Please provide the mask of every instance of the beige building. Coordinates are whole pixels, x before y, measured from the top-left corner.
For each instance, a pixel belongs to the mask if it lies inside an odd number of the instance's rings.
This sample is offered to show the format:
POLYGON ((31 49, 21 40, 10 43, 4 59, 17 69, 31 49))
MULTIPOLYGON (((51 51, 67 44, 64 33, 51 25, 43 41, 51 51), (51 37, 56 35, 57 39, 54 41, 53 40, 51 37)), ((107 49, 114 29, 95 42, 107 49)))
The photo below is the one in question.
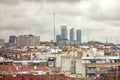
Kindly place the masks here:
POLYGON ((82 62, 85 66, 86 70, 86 77, 92 77, 101 78, 105 78, 107 77, 103 75, 109 75, 109 72, 112 71, 111 73, 113 76, 114 72, 115 70, 117 72, 119 69, 120 64, 119 60, 120 56, 119 57, 120 52, 118 51, 114 51, 109 54, 109 56, 105 56, 104 53, 104 51, 96 51, 96 55, 93 51, 83 51, 82 62))
POLYGON ((17 46, 39 46, 40 44, 40 36, 30 35, 21 35, 17 37, 16 40, 17 46))
POLYGON ((82 56, 82 52, 74 51, 69 52, 66 56, 62 56, 62 70, 61 71, 66 74, 70 75, 72 74, 79 75, 83 75, 81 76, 85 77, 85 67, 83 63, 82 65, 82 58, 81 60, 82 56))
POLYGON ((5 46, 5 40, 4 39, 0 39, 0 46, 3 47, 5 46))

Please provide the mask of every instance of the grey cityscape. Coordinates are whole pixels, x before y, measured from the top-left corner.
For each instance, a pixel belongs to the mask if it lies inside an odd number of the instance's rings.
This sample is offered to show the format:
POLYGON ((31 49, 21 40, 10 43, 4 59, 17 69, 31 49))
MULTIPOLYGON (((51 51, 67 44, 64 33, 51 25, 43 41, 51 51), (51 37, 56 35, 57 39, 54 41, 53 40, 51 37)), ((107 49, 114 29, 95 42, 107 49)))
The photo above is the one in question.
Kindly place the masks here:
POLYGON ((120 30, 120 1, 118 0, 0 0, 0 80, 120 80, 120 34, 119 36, 120 30))

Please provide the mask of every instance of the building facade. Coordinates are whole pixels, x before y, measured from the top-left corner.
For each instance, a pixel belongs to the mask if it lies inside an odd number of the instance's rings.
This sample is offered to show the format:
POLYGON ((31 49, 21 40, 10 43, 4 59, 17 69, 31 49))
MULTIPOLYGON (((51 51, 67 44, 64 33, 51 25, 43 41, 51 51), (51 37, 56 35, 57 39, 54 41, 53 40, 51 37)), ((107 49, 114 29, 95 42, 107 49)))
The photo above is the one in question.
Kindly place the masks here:
POLYGON ((70 41, 74 41, 74 28, 71 28, 70 31, 70 41))
POLYGON ((82 42, 81 35, 81 30, 79 29, 77 30, 76 31, 76 40, 81 43, 82 42))
POLYGON ((0 39, 0 46, 3 47, 5 46, 5 39, 0 39))
POLYGON ((61 71, 66 74, 70 75, 71 74, 81 74, 84 78, 86 74, 85 73, 85 66, 82 62, 81 57, 82 57, 82 53, 80 52, 76 52, 73 51, 69 52, 69 54, 65 56, 62 56, 62 70, 61 71))
POLYGON ((21 35, 17 37, 16 40, 17 46, 39 46, 40 44, 40 36, 30 35, 21 35))
POLYGON ((9 39, 9 43, 15 43, 16 41, 16 36, 10 36, 9 39))
POLYGON ((67 27, 65 26, 61 26, 61 38, 63 39, 67 39, 67 27))
POLYGON ((61 35, 56 35, 56 42, 58 45, 61 40, 61 35))

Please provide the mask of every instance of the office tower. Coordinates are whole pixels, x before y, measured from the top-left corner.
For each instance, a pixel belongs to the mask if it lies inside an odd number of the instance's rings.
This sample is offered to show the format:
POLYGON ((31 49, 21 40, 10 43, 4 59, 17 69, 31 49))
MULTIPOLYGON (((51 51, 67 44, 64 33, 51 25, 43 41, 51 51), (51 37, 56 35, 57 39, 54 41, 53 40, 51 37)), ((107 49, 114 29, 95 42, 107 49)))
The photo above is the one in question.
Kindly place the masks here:
POLYGON ((56 43, 58 44, 61 40, 61 35, 56 35, 56 43))
POLYGON ((3 47, 5 46, 5 39, 0 39, 0 46, 3 47))
POLYGON ((40 44, 40 36, 30 35, 21 35, 17 37, 16 40, 17 46, 39 46, 40 44))
POLYGON ((61 26, 61 39, 67 39, 67 27, 65 26, 61 26))
POLYGON ((74 28, 73 28, 71 29, 70 30, 70 41, 74 41, 74 28))
POLYGON ((9 43, 15 43, 16 39, 16 36, 10 36, 9 39, 9 43))
POLYGON ((81 37, 81 30, 79 29, 77 30, 76 31, 76 40, 81 43, 82 42, 81 37))

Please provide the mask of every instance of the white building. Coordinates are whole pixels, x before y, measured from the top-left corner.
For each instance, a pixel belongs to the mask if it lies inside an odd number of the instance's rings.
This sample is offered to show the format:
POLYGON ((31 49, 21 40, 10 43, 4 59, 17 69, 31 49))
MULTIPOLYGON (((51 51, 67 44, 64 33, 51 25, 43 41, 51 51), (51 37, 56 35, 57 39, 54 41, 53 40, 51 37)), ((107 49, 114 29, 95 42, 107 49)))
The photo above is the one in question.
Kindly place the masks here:
POLYGON ((65 56, 62 56, 62 72, 68 75, 74 74, 78 75, 82 75, 84 78, 86 74, 85 73, 85 66, 82 62, 82 58, 81 60, 82 56, 82 52, 69 52, 71 53, 67 53, 69 54, 65 56))

